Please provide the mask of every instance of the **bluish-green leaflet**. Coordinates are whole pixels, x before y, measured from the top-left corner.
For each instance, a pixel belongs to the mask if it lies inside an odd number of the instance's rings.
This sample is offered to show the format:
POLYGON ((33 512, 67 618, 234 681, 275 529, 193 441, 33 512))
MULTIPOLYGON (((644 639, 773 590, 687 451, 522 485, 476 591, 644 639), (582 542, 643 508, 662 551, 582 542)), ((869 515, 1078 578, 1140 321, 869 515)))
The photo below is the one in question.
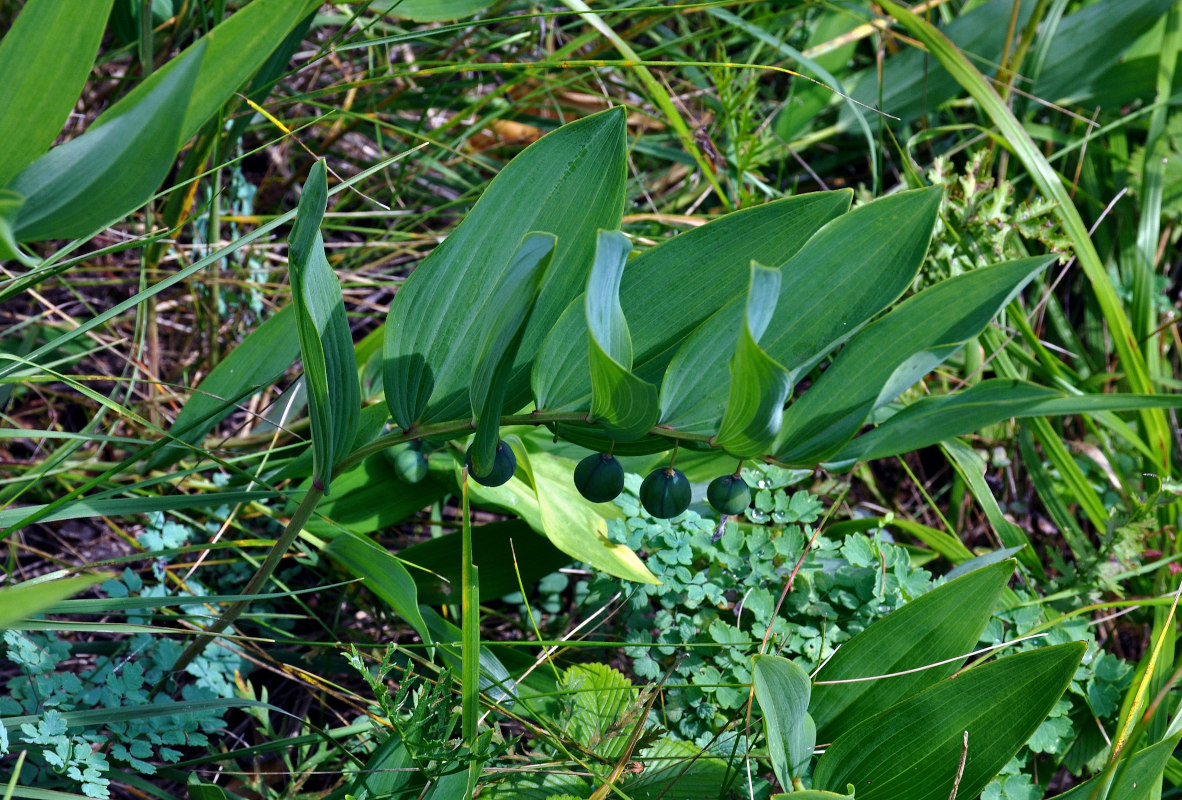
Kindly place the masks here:
POLYGON ((598 234, 596 254, 588 280, 584 306, 589 337, 589 362, 592 388, 591 419, 601 423, 611 436, 625 441, 643 436, 658 419, 657 388, 632 373, 632 345, 627 325, 619 299, 619 288, 631 248, 630 240, 619 231, 602 231, 598 234))
POLYGON ((473 420, 478 426, 472 446, 472 462, 477 475, 486 475, 492 470, 496 446, 500 436, 500 420, 505 389, 525 326, 536 301, 541 284, 555 247, 556 241, 554 235, 534 232, 523 239, 508 268, 489 297, 481 314, 489 323, 471 381, 470 396, 473 420))
POLYGON ((753 263, 744 319, 730 364, 730 385, 728 402, 713 443, 739 458, 758 456, 768 452, 780 430, 784 404, 793 387, 790 373, 760 348, 758 341, 770 324, 778 302, 781 277, 780 270, 753 263))

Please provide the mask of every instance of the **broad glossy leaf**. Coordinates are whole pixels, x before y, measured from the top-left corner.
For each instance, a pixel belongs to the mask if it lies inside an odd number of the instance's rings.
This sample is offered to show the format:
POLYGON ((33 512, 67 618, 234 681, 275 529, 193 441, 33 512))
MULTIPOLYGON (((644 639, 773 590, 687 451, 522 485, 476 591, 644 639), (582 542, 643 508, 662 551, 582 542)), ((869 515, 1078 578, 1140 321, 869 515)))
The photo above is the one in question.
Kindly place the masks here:
POLYGON ((570 302, 583 291, 592 259, 596 229, 617 229, 622 215, 625 175, 623 109, 612 109, 561 127, 527 148, 501 171, 457 228, 419 265, 394 298, 386 325, 384 381, 387 402, 396 423, 405 430, 420 422, 461 419, 468 413, 468 388, 477 355, 471 344, 472 332, 488 329, 487 321, 479 318, 484 299, 503 273, 522 238, 530 231, 545 231, 557 236, 557 247, 521 342, 512 377, 505 388, 504 407, 517 410, 528 402, 527 370, 543 338, 570 302))
MULTIPOLYGON (((1100 794, 1101 800, 1148 800, 1159 795, 1162 775, 1179 741, 1179 735, 1174 735, 1167 739, 1140 750, 1127 759, 1127 763, 1120 768, 1113 783, 1106 794, 1100 794)), ((1098 776, 1075 786, 1066 792, 1054 796, 1054 800, 1090 800, 1101 778, 1098 776)))
POLYGON ((123 98, 98 117, 92 127, 104 125, 131 111, 181 64, 196 59, 198 72, 193 91, 184 104, 176 104, 166 112, 178 117, 181 143, 193 136, 268 58, 292 28, 318 5, 310 0, 253 0, 222 22, 181 54, 157 70, 123 98))
MULTIPOLYGON (((782 267, 777 312, 758 342, 767 355, 789 370, 792 381, 865 325, 868 320, 891 304, 911 284, 921 264, 929 242, 941 196, 938 188, 904 192, 874 201, 828 222, 782 267)), ((661 423, 680 431, 713 434, 717 429, 727 398, 727 384, 718 378, 734 353, 735 333, 742 326, 743 303, 735 300, 709 319, 682 344, 664 376, 661 423)))
POLYGON ((772 320, 779 296, 780 270, 752 263, 750 290, 745 304, 745 314, 730 364, 730 384, 727 404, 713 443, 740 459, 762 455, 769 451, 780 429, 784 404, 792 389, 792 379, 789 373, 760 347, 758 342, 772 320))
POLYGON ((379 598, 396 614, 412 626, 427 644, 432 642, 432 636, 418 606, 416 585, 403 563, 384 548, 363 537, 348 532, 333 539, 324 548, 324 553, 343 566, 352 574, 364 580, 366 588, 379 598))
POLYGON ((84 87, 100 44, 113 0, 94 0, 83 3, 63 3, 58 0, 29 0, 21 9, 15 21, 0 42, 0 110, 0 143, 0 187, 7 185, 11 178, 48 149, 61 130, 84 87))
POLYGON ((14 585, 0 587, 0 631, 23 619, 34 616, 57 603, 105 580, 108 575, 88 575, 51 581, 32 582, 28 581, 14 585))
POLYGON ((852 441, 835 456, 834 461, 870 460, 908 452, 1012 418, 1035 417, 1150 408, 1173 408, 1182 406, 1182 395, 1140 395, 1119 393, 1098 395, 1071 395, 1023 381, 997 378, 983 381, 955 394, 924 397, 906 407, 872 431, 852 441))
POLYGON ((589 334, 589 363, 592 392, 590 420, 603 426, 612 437, 625 441, 636 439, 644 435, 658 419, 658 393, 654 385, 637 377, 632 371, 633 349, 628 325, 619 301, 619 288, 631 248, 630 240, 619 231, 601 231, 598 235, 596 252, 584 297, 587 327, 589 334))
MULTIPOLYGON (((185 444, 197 445, 241 400, 274 383, 285 373, 299 353, 298 335, 296 330, 294 305, 288 305, 266 320, 220 361, 198 385, 170 427, 169 434, 185 444)), ((147 469, 159 469, 174 463, 190 451, 183 443, 167 444, 152 456, 147 464, 147 469)))
POLYGON ((788 408, 776 447, 779 459, 791 464, 811 464, 831 459, 857 432, 874 409, 889 402, 960 348, 966 340, 979 333, 1024 285, 1051 262, 1045 257, 1008 262, 956 276, 914 295, 852 338, 814 385, 788 408))
POLYGON ((471 417, 478 428, 470 449, 473 464, 478 475, 488 474, 493 469, 496 447, 500 437, 500 420, 505 391, 526 323, 537 299, 542 279, 549 264, 555 247, 555 238, 552 234, 532 233, 525 237, 504 274, 488 298, 480 315, 491 326, 485 331, 470 386, 471 417))
POLYGON ((14 235, 21 241, 87 236, 146 202, 163 180, 181 143, 181 121, 174 109, 187 103, 196 85, 199 64, 205 45, 199 41, 135 107, 107 125, 92 124, 85 133, 42 155, 14 178, 8 188, 26 197, 14 220, 14 235))
POLYGON ((755 656, 753 671, 753 684, 756 698, 763 716, 765 733, 774 772, 782 787, 793 786, 793 779, 803 777, 810 763, 817 733, 814 722, 808 713, 811 690, 811 683, 808 673, 796 663, 782 656, 755 656))
MULTIPOLYGON (((845 190, 801 195, 735 212, 671 239, 631 260, 621 282, 620 302, 630 330, 634 350, 633 369, 643 380, 659 382, 681 342, 724 304, 746 295, 752 260, 778 267, 792 257, 819 228, 848 209, 851 195, 845 190)), ((582 299, 573 302, 543 344, 531 378, 536 406, 543 410, 587 410, 591 406, 586 323, 582 316, 582 299)), ((722 364, 733 351, 726 349, 722 364)), ((731 331, 737 330, 739 315, 731 331)))
POLYGON ((1086 648, 1081 641, 1020 653, 974 668, 939 683, 863 721, 836 739, 818 762, 814 775, 814 787, 833 791, 854 783, 858 800, 946 800, 951 792, 964 746, 964 732, 968 731, 968 753, 957 796, 975 797, 1037 729, 1067 687, 1086 648))
POLYGON ((312 432, 313 482, 328 493, 334 464, 345 454, 354 437, 360 412, 360 390, 350 330, 339 283, 325 256, 319 227, 327 202, 326 164, 322 158, 313 166, 301 197, 298 212, 289 237, 289 272, 296 317, 296 325, 308 394, 312 432))
POLYGON ((964 661, 963 657, 974 649, 1004 587, 1013 573, 1014 561, 1005 561, 970 573, 929 591, 878 621, 841 646, 817 674, 810 707, 821 741, 831 741, 878 712, 951 675, 964 661), (853 680, 893 674, 936 664, 947 659, 957 660, 900 676, 870 680, 853 680))

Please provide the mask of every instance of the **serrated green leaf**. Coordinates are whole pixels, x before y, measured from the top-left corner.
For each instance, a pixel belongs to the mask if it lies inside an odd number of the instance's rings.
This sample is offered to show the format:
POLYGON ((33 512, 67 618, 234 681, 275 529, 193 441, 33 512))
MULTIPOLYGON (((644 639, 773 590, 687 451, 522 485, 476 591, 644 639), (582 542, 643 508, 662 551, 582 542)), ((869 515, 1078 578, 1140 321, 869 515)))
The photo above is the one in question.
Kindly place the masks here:
POLYGON ((832 459, 842 446, 854 436, 874 409, 892 400, 980 332, 1023 286, 1052 261, 1044 257, 1008 262, 956 276, 912 296, 852 338, 814 385, 788 408, 776 446, 777 458, 791 464, 811 464, 832 459))
POLYGON ((851 783, 858 787, 858 800, 947 800, 955 780, 964 747, 964 735, 968 732, 968 754, 959 785, 959 796, 975 797, 1037 729, 1067 687, 1087 647, 1080 641, 1021 653, 979 666, 939 683, 860 722, 835 740, 818 762, 813 778, 816 788, 834 790, 851 783))
POLYGON ((100 44, 113 0, 95 0, 83 3, 62 3, 57 0, 30 0, 21 9, 15 21, 0 42, 0 108, 5 109, 0 120, 0 187, 6 186, 13 177, 48 149, 61 130, 84 87, 100 44))
POLYGON ((682 800, 715 800, 721 796, 726 787, 737 779, 737 773, 722 759, 704 754, 699 745, 663 736, 638 754, 638 760, 646 765, 644 772, 634 777, 625 777, 621 787, 629 798, 655 798, 660 796, 682 800))
POLYGON ((473 420, 477 430, 470 449, 473 464, 478 475, 488 474, 493 468, 496 447, 500 437, 500 420, 504 395, 525 326, 537 299, 542 280, 553 254, 556 242, 554 235, 543 233, 529 233, 523 240, 497 285, 489 296, 480 315, 491 325, 484 335, 470 385, 470 400, 473 420))
POLYGON ((590 421, 601 424, 612 437, 625 441, 639 438, 649 431, 658 416, 657 390, 654 385, 637 377, 632 371, 633 351, 630 333, 619 299, 619 288, 631 248, 631 241, 619 231, 602 231, 598 234, 595 258, 588 279, 584 305, 589 336, 589 363, 592 391, 590 421))
POLYGON ((763 716, 765 733, 774 772, 781 786, 786 788, 794 785, 794 779, 802 778, 807 771, 816 741, 817 732, 814 722, 808 713, 811 693, 811 683, 808 673, 795 662, 779 656, 755 656, 752 675, 755 695, 763 716))
POLYGON ((810 709, 822 741, 832 741, 880 710, 904 699, 952 674, 976 645, 1014 568, 1013 560, 982 568, 947 583, 912 601, 878 621, 841 646, 816 675, 810 709), (857 680, 928 668, 889 678, 857 680), (955 659, 946 664, 936 664, 947 659, 955 659))
POLYGON ((474 332, 487 329, 488 323, 478 314, 491 287, 496 285, 522 238, 531 231, 554 233, 558 241, 543 286, 522 338, 512 376, 505 387, 504 407, 517 410, 528 401, 528 371, 542 339, 572 300, 583 291, 592 257, 596 229, 617 229, 622 215, 625 175, 623 109, 613 109, 561 127, 527 148, 501 171, 457 228, 416 269, 394 298, 385 328, 383 383, 392 418, 404 430, 419 423, 463 418, 469 411, 469 384, 477 355, 469 344, 474 332))
POLYGON ((784 404, 792 388, 792 379, 788 371, 767 354, 757 343, 771 322, 779 296, 781 270, 753 264, 744 318, 730 365, 730 384, 728 401, 713 443, 740 459, 768 453, 780 430, 784 404))
POLYGON ((14 235, 19 241, 36 241, 53 238, 74 238, 89 235, 146 202, 166 175, 181 141, 181 121, 174 108, 187 104, 196 86, 199 62, 204 53, 204 43, 199 41, 135 107, 106 125, 92 124, 85 133, 47 152, 23 169, 7 187, 26 198, 13 223, 14 235))
POLYGON ((352 443, 360 413, 360 388, 354 356, 352 339, 339 283, 325 256, 319 226, 326 208, 327 196, 326 165, 322 158, 316 162, 309 174, 289 238, 289 271, 297 329, 307 388, 312 432, 313 482, 328 493, 334 465, 352 443))

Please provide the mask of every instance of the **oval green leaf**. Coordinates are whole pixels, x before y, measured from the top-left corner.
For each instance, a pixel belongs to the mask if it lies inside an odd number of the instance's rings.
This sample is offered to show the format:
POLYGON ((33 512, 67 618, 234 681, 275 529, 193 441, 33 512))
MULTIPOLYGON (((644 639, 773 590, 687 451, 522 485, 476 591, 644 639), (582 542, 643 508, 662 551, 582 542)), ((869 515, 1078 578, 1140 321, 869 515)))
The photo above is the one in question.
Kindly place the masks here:
POLYGON ((765 733, 774 773, 783 788, 793 787, 793 779, 802 778, 808 768, 816 742, 817 728, 808 713, 811 690, 811 683, 808 673, 796 663, 780 656, 755 656, 753 672, 754 691, 763 716, 765 733))

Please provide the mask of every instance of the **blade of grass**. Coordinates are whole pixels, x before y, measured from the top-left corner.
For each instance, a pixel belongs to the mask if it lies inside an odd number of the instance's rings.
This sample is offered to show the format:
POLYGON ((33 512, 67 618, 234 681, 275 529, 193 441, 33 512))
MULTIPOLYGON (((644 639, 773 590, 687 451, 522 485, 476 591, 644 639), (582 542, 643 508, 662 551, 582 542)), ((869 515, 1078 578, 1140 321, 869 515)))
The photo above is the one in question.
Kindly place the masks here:
MULTIPOLYGON (((1078 260, 1092 287, 1111 336, 1130 388, 1137 393, 1151 394, 1155 391, 1147 365, 1122 304, 1067 188, 1036 144, 988 81, 940 31, 893 0, 882 0, 883 7, 915 36, 973 98, 1006 138, 1013 152, 1025 167, 1041 193, 1056 203, 1056 213, 1072 243, 1078 260)), ((1155 467, 1163 474, 1170 473, 1170 446, 1169 428, 1164 411, 1146 408, 1139 413, 1155 456, 1155 467)))

